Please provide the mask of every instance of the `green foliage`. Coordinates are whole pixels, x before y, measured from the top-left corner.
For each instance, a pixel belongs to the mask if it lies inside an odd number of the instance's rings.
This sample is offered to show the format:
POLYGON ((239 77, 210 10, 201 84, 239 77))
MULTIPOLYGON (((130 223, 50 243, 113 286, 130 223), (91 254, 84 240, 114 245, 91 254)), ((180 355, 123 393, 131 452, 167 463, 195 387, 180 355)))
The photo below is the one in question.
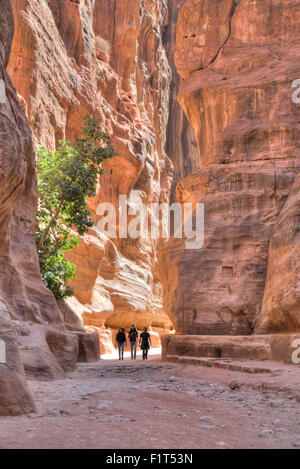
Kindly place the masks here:
POLYGON ((63 254, 57 253, 48 258, 41 258, 40 263, 41 273, 42 279, 46 287, 51 290, 57 299, 64 298, 73 295, 73 291, 67 284, 68 281, 74 279, 76 276, 76 265, 64 259, 63 254))
POLYGON ((39 197, 39 204, 37 216, 36 242, 40 261, 41 273, 45 285, 53 292, 56 298, 64 298, 73 294, 72 290, 67 286, 67 282, 76 277, 76 266, 63 258, 63 253, 78 245, 78 239, 76 234, 82 235, 93 225, 87 205, 87 198, 95 195, 99 175, 103 173, 100 165, 103 161, 116 155, 111 143, 110 137, 100 130, 98 122, 85 115, 82 130, 83 136, 76 139, 75 143, 63 140, 59 140, 59 146, 55 152, 47 150, 44 146, 40 148, 38 154, 37 170, 39 197))

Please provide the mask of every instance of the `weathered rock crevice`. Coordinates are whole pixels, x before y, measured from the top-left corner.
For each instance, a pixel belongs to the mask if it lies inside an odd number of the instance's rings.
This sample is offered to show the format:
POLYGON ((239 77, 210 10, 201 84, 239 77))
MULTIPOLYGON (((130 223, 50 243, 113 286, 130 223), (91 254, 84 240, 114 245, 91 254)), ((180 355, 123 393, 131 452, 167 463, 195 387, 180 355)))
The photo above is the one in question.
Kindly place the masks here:
POLYGON ((223 49, 227 43, 230 38, 232 31, 232 23, 233 17, 235 13, 237 6, 238 8, 238 2, 237 4, 235 0, 232 0, 233 3, 231 12, 230 13, 228 23, 228 34, 222 45, 221 45, 216 54, 213 58, 205 67, 194 70, 195 71, 204 70, 206 69, 216 61, 220 54, 223 49))

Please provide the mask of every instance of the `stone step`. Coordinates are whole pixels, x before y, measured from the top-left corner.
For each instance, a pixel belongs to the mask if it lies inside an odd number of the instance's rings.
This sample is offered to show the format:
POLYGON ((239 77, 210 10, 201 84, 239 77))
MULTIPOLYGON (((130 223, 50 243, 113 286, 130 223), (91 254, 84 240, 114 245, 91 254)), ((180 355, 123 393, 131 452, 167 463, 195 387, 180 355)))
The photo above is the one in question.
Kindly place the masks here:
POLYGON ((293 361, 293 353, 295 356, 295 349, 300 338, 300 334, 281 334, 242 336, 221 336, 183 335, 179 334, 162 336, 162 359, 168 361, 171 356, 181 357, 188 360, 191 358, 202 359, 208 363, 212 360, 217 360, 224 368, 230 361, 235 366, 237 362, 245 363, 250 362, 259 364, 267 361, 274 362, 279 362, 289 364, 296 364, 293 361))
POLYGON ((168 361, 181 364, 211 367, 236 371, 247 373, 270 373, 274 372, 274 368, 269 368, 256 364, 245 363, 236 361, 236 362, 228 360, 211 358, 205 357, 194 357, 186 356, 168 355, 168 361))

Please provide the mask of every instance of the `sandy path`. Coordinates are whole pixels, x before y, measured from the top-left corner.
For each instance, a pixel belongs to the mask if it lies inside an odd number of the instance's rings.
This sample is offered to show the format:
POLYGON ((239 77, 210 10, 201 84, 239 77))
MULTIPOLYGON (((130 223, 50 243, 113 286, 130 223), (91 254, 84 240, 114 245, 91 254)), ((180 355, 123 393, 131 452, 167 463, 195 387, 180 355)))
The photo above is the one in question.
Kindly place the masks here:
POLYGON ((124 360, 124 362, 103 360, 97 363, 80 365, 66 380, 50 382, 29 381, 38 409, 38 414, 27 417, 0 417, 0 448, 166 448, 181 449, 198 448, 300 448, 300 404, 299 367, 283 367, 271 374, 256 375, 206 368, 180 365, 160 362, 159 357, 151 356, 149 362, 124 360), (228 385, 233 378, 240 384, 240 389, 232 391, 228 385))

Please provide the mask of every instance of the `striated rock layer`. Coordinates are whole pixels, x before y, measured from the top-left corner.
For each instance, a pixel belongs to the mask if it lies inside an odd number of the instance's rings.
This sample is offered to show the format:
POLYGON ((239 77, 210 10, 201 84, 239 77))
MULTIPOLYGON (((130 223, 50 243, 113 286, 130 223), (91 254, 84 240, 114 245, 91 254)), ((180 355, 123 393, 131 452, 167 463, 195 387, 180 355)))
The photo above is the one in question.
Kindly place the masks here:
POLYGON ((257 326, 259 330, 267 331, 284 332, 295 331, 300 329, 300 299, 299 280, 300 276, 299 267, 300 241, 299 237, 300 227, 300 182, 298 173, 295 178, 292 188, 275 224, 270 241, 267 275, 262 307, 262 313, 259 318, 257 326))
POLYGON ((50 321, 57 325, 61 317, 54 298, 41 282, 34 238, 34 227, 36 196, 36 185, 34 167, 34 157, 30 130, 23 110, 17 98, 16 93, 6 72, 13 33, 13 18, 10 2, 6 0, 0 0, 0 79, 1 92, 0 102, 0 256, 0 415, 15 415, 35 411, 33 399, 26 383, 24 371, 18 348, 18 335, 13 321, 50 321))
POLYGON ((13 1, 16 29, 9 66, 9 72, 18 91, 25 103, 33 133, 35 148, 42 144, 54 149, 60 138, 72 139, 78 137, 83 115, 89 114, 100 119, 103 129, 110 134, 118 156, 103 165, 105 173, 100 179, 96 197, 89 202, 95 226, 81 241, 80 247, 74 249, 67 258, 77 264, 77 279, 72 283, 76 296, 69 303, 86 325, 115 328, 122 326, 127 327, 134 321, 141 329, 144 325, 165 330, 171 328, 171 322, 162 310, 162 293, 157 264, 155 243, 149 239, 109 239, 95 228, 102 216, 98 209, 101 202, 111 202, 118 209, 119 195, 126 195, 133 205, 139 197, 148 208, 152 202, 168 201, 172 174, 172 165, 165 152, 166 130, 168 119, 170 70, 162 40, 162 33, 167 10, 167 2, 160 0, 114 0, 90 0, 78 2, 67 0, 50 0, 46 3, 35 0, 17 0, 13 1))
POLYGON ((45 288, 40 278, 38 258, 35 246, 35 216, 37 200, 37 191, 35 171, 35 157, 32 144, 31 133, 24 111, 20 104, 13 86, 5 70, 8 61, 13 33, 13 20, 10 3, 3 0, 1 11, 1 78, 4 82, 6 95, 3 103, 0 103, 1 120, 0 125, 0 160, 1 164, 0 181, 1 190, 0 195, 0 214, 1 218, 0 229, 0 301, 5 304, 9 313, 8 319, 37 322, 48 322, 59 326, 63 321, 62 316, 51 293, 45 288))
POLYGON ((177 72, 175 63, 176 33, 179 12, 181 7, 185 4, 186 0, 168 0, 168 9, 163 36, 163 40, 172 74, 172 79, 170 85, 169 120, 168 120, 166 144, 166 153, 172 161, 174 168, 171 190, 171 202, 176 202, 176 186, 180 180, 201 166, 201 162, 198 151, 193 128, 186 116, 183 109, 179 104, 177 98, 182 79, 177 72))
POLYGON ((97 351, 98 342, 91 336, 86 340, 82 325, 77 326, 78 334, 67 333, 63 315, 59 308, 53 295, 43 284, 40 276, 39 263, 35 243, 35 227, 37 200, 37 187, 35 169, 35 157, 31 131, 26 115, 6 70, 10 55, 14 29, 13 14, 10 0, 0 0, 0 188, 0 358, 0 415, 15 415, 35 411, 33 399, 26 384, 25 373, 38 378, 60 378, 65 376, 67 371, 74 370, 78 359, 91 359, 91 352, 88 357, 78 349, 92 348, 90 344, 95 343, 93 358, 96 360, 100 357, 97 351))
POLYGON ((177 198, 180 202, 205 203, 205 237, 203 249, 186 250, 184 241, 172 240, 161 248, 160 262, 164 291, 164 307, 172 319, 178 332, 190 334, 249 334, 253 332, 295 332, 300 330, 298 254, 299 249, 298 220, 299 192, 297 178, 300 164, 299 141, 300 133, 299 106, 292 102, 292 82, 299 77, 300 35, 300 2, 296 0, 283 2, 279 0, 249 1, 187 0, 178 12, 175 61, 178 72, 182 78, 178 99, 194 131, 201 162, 180 180, 177 186, 177 198))
POLYGON ((17 321, 21 359, 27 372, 35 376, 37 369, 42 369, 45 378, 59 377, 74 366, 74 355, 90 360, 97 349, 95 339, 79 335, 84 322, 102 341, 102 352, 109 350, 117 328, 135 323, 139 329, 146 325, 159 335, 174 325, 178 333, 189 334, 247 335, 255 332, 295 332, 300 330, 297 256, 299 243, 298 185, 299 155, 299 108, 291 99, 293 80, 299 78, 300 33, 300 0, 258 0, 113 0, 47 0, 13 0, 16 27, 8 69, 19 94, 19 102, 5 72, 10 43, 5 37, 9 23, 2 29, 2 75, 7 82, 8 98, 0 111, 11 119, 1 118, 1 143, 6 139, 2 197, 0 297, 6 319, 17 321), (54 150, 60 138, 75 139, 85 113, 99 118, 104 130, 111 135, 118 156, 102 165, 106 173, 100 178, 97 194, 89 203, 95 225, 67 257, 78 266, 78 277, 73 283, 75 295, 68 303, 57 306, 53 297, 41 284, 34 244, 34 216, 36 200, 33 147, 44 145, 54 150), (150 215, 151 202, 205 203, 205 236, 203 249, 186 249, 185 240, 175 239, 157 244, 151 239, 109 239, 98 226, 103 216, 99 205, 109 202, 118 210, 119 195, 127 196, 133 208, 142 200, 150 215), (33 136, 33 143, 21 103, 27 113, 33 136), (78 333, 65 336, 64 327, 78 333), (34 326, 24 325, 24 321, 34 322, 34 326))

